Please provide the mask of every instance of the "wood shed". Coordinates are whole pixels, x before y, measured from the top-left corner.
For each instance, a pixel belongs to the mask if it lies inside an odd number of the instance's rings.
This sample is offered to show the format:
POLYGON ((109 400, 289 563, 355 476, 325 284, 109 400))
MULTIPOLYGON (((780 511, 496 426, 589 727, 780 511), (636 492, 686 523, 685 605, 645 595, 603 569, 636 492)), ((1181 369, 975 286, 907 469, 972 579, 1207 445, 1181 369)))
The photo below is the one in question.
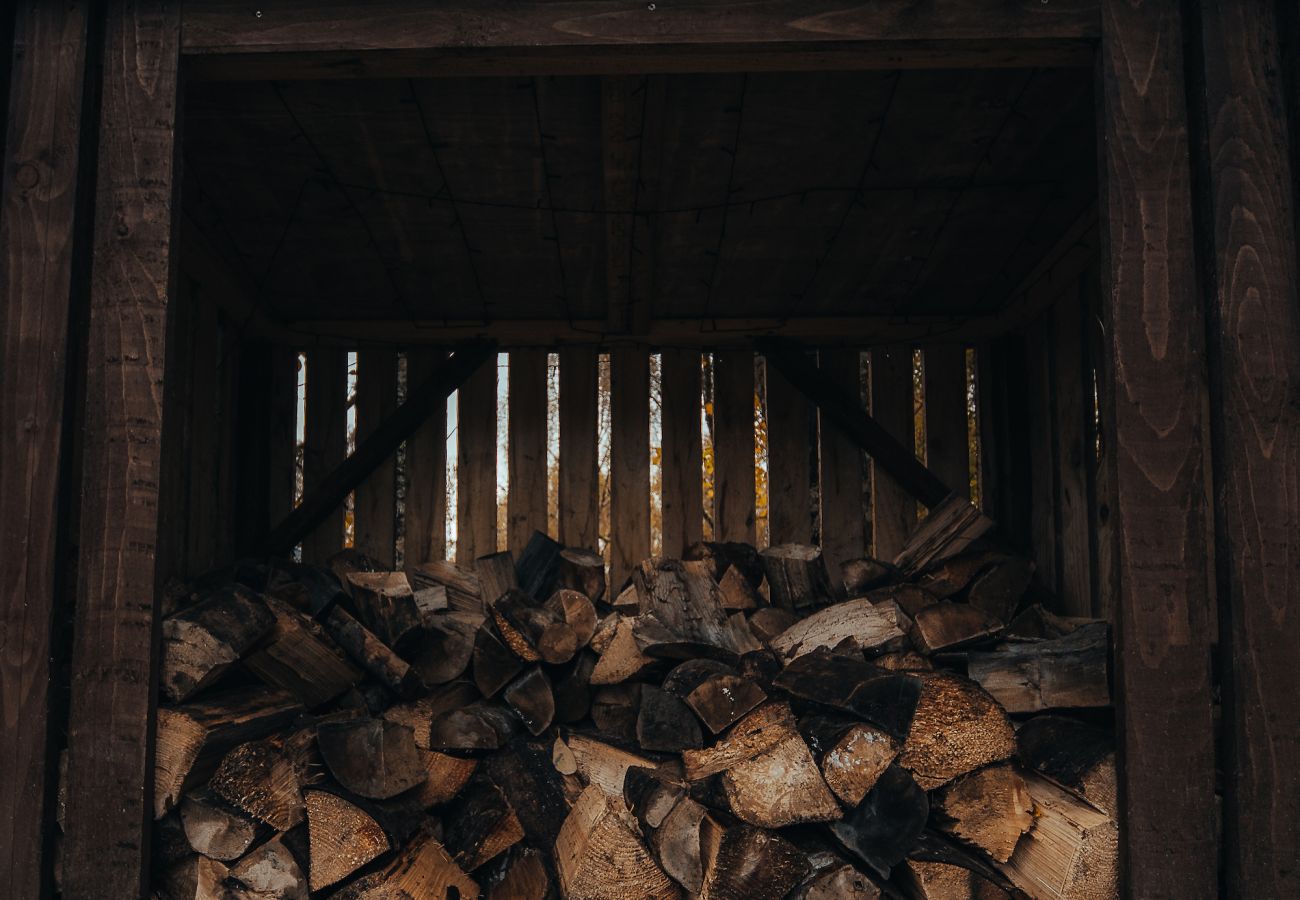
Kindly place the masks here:
POLYGON ((1001 544, 1034 562, 1033 586, 1053 614, 1111 623, 1122 891, 1130 897, 1300 896, 1300 674, 1300 372, 1296 225, 1300 100, 1300 16, 1294 3, 1149 0, 1027 0, 1023 2, 558 0, 544 2, 24 0, 0 12, 0 102, 7 104, 0 238, 4 261, 0 368, 0 891, 10 898, 142 896, 149 884, 161 620, 167 586, 268 552, 322 562, 347 544, 392 568, 524 550, 533 532, 604 553, 613 590, 651 553, 674 555, 698 541, 819 545, 829 566, 864 557, 892 560, 931 511, 954 495, 992 521, 1001 544))

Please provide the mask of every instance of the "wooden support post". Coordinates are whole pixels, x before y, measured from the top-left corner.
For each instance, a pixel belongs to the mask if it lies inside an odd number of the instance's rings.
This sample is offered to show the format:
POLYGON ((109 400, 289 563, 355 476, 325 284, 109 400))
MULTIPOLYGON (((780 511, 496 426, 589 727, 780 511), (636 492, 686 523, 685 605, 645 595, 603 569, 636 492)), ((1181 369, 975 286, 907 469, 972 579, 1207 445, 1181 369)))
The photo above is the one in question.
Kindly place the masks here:
POLYGON ((1025 373, 1025 340, 1020 334, 1010 334, 982 345, 979 350, 979 418, 980 422, 984 509, 998 523, 1001 538, 1019 553, 1029 555, 1030 488, 1029 483, 1030 460, 1027 434, 1030 423, 1027 379, 1025 373))
MULTIPOLYGON (((863 498, 863 448, 827 419, 829 414, 823 409, 819 431, 821 522, 821 542, 825 561, 833 582, 839 584, 839 567, 845 561, 863 556, 866 551, 863 498)), ((838 390, 839 396, 864 419, 868 418, 862 406, 860 352, 853 350, 823 350, 818 353, 820 374, 838 390)))
POLYGON ((1092 539, 1088 502, 1087 418, 1092 414, 1092 383, 1085 384, 1083 353, 1085 316, 1081 305, 1080 286, 1077 281, 1065 288, 1051 311, 1051 338, 1053 406, 1052 430, 1056 471, 1055 510, 1059 612, 1076 616, 1092 616, 1092 539))
MULTIPOLYGON (((304 499, 320 486, 327 475, 342 464, 347 454, 347 352, 332 348, 314 348, 307 351, 303 477, 304 499)), ((339 507, 331 510, 303 540, 303 561, 321 564, 344 546, 344 510, 339 507)))
POLYGON ((546 350, 515 350, 509 354, 509 422, 507 547, 518 557, 535 530, 546 530, 548 469, 547 460, 547 356, 546 350))
POLYGON ((559 490, 560 540, 564 545, 596 550, 599 519, 599 495, 597 437, 597 361, 595 350, 567 348, 560 351, 560 396, 559 401, 560 457, 559 490))
POLYGON ((497 357, 493 355, 482 363, 459 389, 457 409, 457 538, 456 557, 458 562, 469 564, 477 557, 495 552, 497 548, 496 509, 497 391, 497 357))
POLYGON ((1205 103, 1199 160, 1205 189, 1198 205, 1208 308, 1215 526, 1223 684, 1225 881, 1229 898, 1300 896, 1300 716, 1295 703, 1300 687, 1294 652, 1300 644, 1300 578, 1295 561, 1300 550, 1300 309, 1298 305, 1294 177, 1290 159, 1277 18, 1271 3, 1203 0, 1198 3, 1200 50, 1204 73, 1203 98, 1193 93, 1193 104, 1205 103))
MULTIPOLYGON (((446 531, 446 455, 447 433, 446 404, 444 400, 407 441, 406 466, 407 483, 405 517, 404 562, 407 567, 444 558, 446 531)), ((407 353, 407 385, 423 384, 445 358, 445 354, 435 350, 420 350, 407 353)))
POLYGON ((650 553, 649 503, 649 369, 647 352, 640 348, 620 348, 611 352, 611 462, 610 466, 611 524, 610 596, 615 596, 636 565, 650 553))
POLYGON ((297 422, 298 353, 293 347, 274 345, 270 349, 270 373, 268 386, 270 413, 267 484, 268 505, 266 527, 278 522, 292 510, 294 502, 297 422))
POLYGON ((701 426, 701 354, 695 350, 665 349, 662 353, 662 486, 662 543, 665 556, 678 556, 690 545, 703 539, 703 494, 701 426))
POLYGON ((755 542, 754 358, 752 353, 743 351, 726 351, 714 354, 714 495, 713 516, 715 541, 755 542))
POLYGON ((107 11, 88 346, 80 555, 71 678, 63 892, 65 896, 130 897, 144 895, 151 800, 156 617, 154 580, 164 361, 167 309, 175 281, 172 248, 174 202, 180 30, 179 5, 140 0, 112 4, 107 11))
POLYGON ((1106 370, 1113 396, 1111 430, 1115 443, 1117 565, 1120 573, 1116 629, 1116 681, 1121 741, 1122 856, 1126 894, 1135 897, 1209 897, 1218 895, 1212 707, 1205 551, 1207 526, 1202 461, 1204 325, 1196 298, 1181 15, 1178 0, 1103 0, 1099 67, 1101 215, 1110 329, 1106 370))
POLYGON ((1028 434, 1030 466, 1030 529, 1031 551, 1036 566, 1035 578, 1052 593, 1059 593, 1058 568, 1056 486, 1057 471, 1053 427, 1053 398, 1052 333, 1050 313, 1044 313, 1026 329, 1026 379, 1028 391, 1028 434))
POLYGON ((1093 266, 1084 276, 1081 290, 1085 312, 1084 347, 1085 389, 1089 391, 1086 420, 1086 454, 1088 462, 1088 511, 1093 557, 1093 598, 1092 615, 1113 620, 1115 600, 1117 594, 1114 520, 1112 514, 1115 504, 1113 485, 1114 471, 1113 459, 1115 452, 1113 437, 1102 423, 1111 421, 1111 382, 1105 375, 1105 344, 1109 330, 1102 321, 1104 299, 1101 295, 1100 270, 1093 266))
POLYGON ((969 496, 969 462, 966 393, 965 349, 959 345, 936 345, 923 350, 927 465, 943 481, 963 496, 969 496))
POLYGON ((87 16, 86 4, 23 3, 15 12, 12 93, 3 92, 8 108, 0 220, 0 286, 0 420, 7 424, 0 433, 0 524, 4 552, 0 554, 0 633, 4 634, 0 668, 0 768, 0 893, 10 897, 34 897, 42 894, 43 844, 52 816, 45 807, 47 779, 52 776, 47 727, 52 629, 59 567, 55 562, 59 524, 57 515, 64 434, 65 378, 77 214, 87 16))
MULTIPOLYGON (((396 517, 396 458, 391 455, 382 461, 356 487, 354 499, 354 547, 387 567, 394 565, 396 517)), ((357 360, 356 439, 358 447, 385 421, 390 417, 397 406, 397 357, 394 350, 367 349, 359 352, 357 360)))
MULTIPOLYGON (((906 346, 895 345, 873 349, 870 358, 871 414, 886 432, 910 453, 914 443, 912 360, 912 350, 906 346)), ((903 547, 916 522, 916 501, 897 481, 883 471, 874 457, 871 461, 872 484, 871 488, 873 552, 877 558, 888 560, 893 558, 903 547)))
POLYGON ((435 370, 426 382, 411 389, 403 403, 359 442, 353 454, 326 476, 292 513, 272 529, 262 547, 263 554, 284 554, 344 502, 346 496, 395 453, 398 447, 456 390, 462 386, 474 371, 493 355, 495 344, 479 343, 462 349, 435 370))
POLYGON ((814 409, 807 399, 779 372, 769 366, 766 373, 766 393, 768 417, 768 443, 769 523, 770 543, 775 546, 784 543, 810 543, 812 534, 811 460, 812 456, 810 437, 813 433, 814 409))

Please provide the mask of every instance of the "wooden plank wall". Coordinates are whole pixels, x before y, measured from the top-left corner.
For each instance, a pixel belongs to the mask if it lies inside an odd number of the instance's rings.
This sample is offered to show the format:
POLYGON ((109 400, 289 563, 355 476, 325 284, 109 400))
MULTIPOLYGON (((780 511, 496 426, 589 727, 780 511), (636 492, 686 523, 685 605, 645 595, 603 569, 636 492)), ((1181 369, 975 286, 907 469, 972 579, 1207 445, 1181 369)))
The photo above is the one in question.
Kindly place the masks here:
MULTIPOLYGON (((447 425, 445 403, 407 442, 406 459, 406 495, 404 543, 404 561, 407 566, 445 558, 447 495, 447 425)), ((424 383, 438 364, 446 357, 441 351, 424 350, 408 352, 407 357, 408 390, 424 383)))

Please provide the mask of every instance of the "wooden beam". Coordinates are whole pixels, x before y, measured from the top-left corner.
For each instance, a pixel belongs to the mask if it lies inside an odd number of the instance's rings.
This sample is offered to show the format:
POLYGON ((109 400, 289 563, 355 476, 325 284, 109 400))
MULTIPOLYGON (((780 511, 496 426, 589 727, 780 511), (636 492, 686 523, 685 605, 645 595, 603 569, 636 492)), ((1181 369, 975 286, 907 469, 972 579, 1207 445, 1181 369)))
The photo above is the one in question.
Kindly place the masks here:
POLYGON ((1117 714, 1121 741, 1122 860, 1126 896, 1218 896, 1214 743, 1206 573, 1206 505, 1203 479, 1204 325, 1196 297, 1181 13, 1179 0, 1104 0, 1099 78, 1101 216, 1110 330, 1106 371, 1112 385, 1111 433, 1115 443, 1117 565, 1120 573, 1116 625, 1117 714))
POLYGON ((714 354, 714 484, 713 513, 714 541, 755 543, 754 355, 748 351, 727 351, 714 354))
MULTIPOLYGON (((407 479, 404 544, 404 564, 409 566, 445 558, 446 520, 447 432, 446 401, 436 406, 429 417, 407 441, 406 468, 407 479)), ((440 351, 418 350, 407 353, 407 384, 423 384, 445 357, 440 351)))
POLYGON ((1099 30, 1097 0, 1055 0, 1051 3, 986 4, 971 0, 956 0, 937 6, 917 0, 864 4, 833 0, 772 0, 740 7, 718 0, 684 6, 662 4, 652 10, 643 4, 616 9, 586 0, 527 4, 448 2, 432 7, 414 0, 361 3, 357 0, 292 0, 254 11, 235 0, 194 0, 186 6, 185 47, 193 77, 212 79, 403 77, 455 74, 564 74, 940 67, 1088 65, 1099 30))
POLYGON ((637 349, 620 349, 611 353, 610 524, 610 595, 614 596, 629 576, 634 566, 650 554, 649 435, 649 354, 637 349))
POLYGON ((546 531, 548 518, 547 501, 548 468, 547 455, 547 354, 545 350, 519 350, 509 354, 509 410, 507 547, 518 558, 535 530, 546 531))
POLYGON ((767 340, 758 342, 757 349, 766 356, 769 362, 824 413, 823 422, 827 420, 873 457, 880 468, 913 496, 931 509, 943 502, 952 492, 939 478, 916 459, 915 455, 861 408, 861 403, 834 380, 811 365, 796 348, 784 341, 767 340))
POLYGON ((290 515, 273 528, 261 545, 265 555, 284 554, 327 518, 366 477, 395 453, 401 442, 409 437, 451 393, 461 387, 475 370, 493 357, 496 348, 489 344, 478 344, 458 351, 449 359, 437 367, 425 383, 409 390, 406 400, 359 442, 354 452, 315 488, 290 515))
POLYGON ((703 539, 703 482, 701 424, 701 389, 702 357, 697 350, 665 349, 662 354, 662 534, 663 553, 669 556, 680 556, 688 546, 703 539))
POLYGON ((174 289, 173 216, 177 178, 176 120, 180 39, 179 5, 149 0, 111 4, 106 16, 91 298, 86 373, 81 527, 71 677, 63 892, 65 896, 142 896, 148 865, 148 823, 150 819, 155 686, 155 549, 158 538, 158 484, 167 308, 174 289))
MULTIPOLYGON (((870 410, 872 417, 914 458, 914 429, 912 351, 906 344, 872 350, 870 360, 870 410)), ((892 560, 904 546, 917 521, 916 499, 884 472, 874 457, 871 461, 872 483, 871 492, 872 508, 873 554, 881 560, 892 560)))
POLYGON ((68 334, 77 215, 87 17, 86 4, 25 3, 16 12, 8 113, 0 213, 0 251, 3 255, 0 305, 0 420, 8 424, 0 434, 4 476, 0 478, 1 582, 6 600, 0 604, 0 628, 5 646, 0 673, 4 688, 0 730, 0 893, 10 897, 41 896, 44 840, 47 833, 46 782, 52 774, 47 746, 51 645, 57 575, 58 501, 63 455, 68 334))
POLYGON ((497 358, 492 356, 484 360, 459 389, 457 407, 457 535, 456 560, 468 565, 479 556, 497 552, 497 358))
MULTIPOLYGON (((837 422, 831 423, 837 415, 820 403, 821 409, 819 438, 821 525, 821 542, 825 561, 833 583, 840 584, 840 565, 848 560, 862 557, 866 551, 863 498, 864 473, 862 452, 865 448, 837 422)), ((861 355, 859 350, 824 350, 819 350, 817 373, 851 416, 869 419, 862 403, 861 355)), ((811 363, 801 357, 801 361, 811 369, 811 363)), ((893 447, 906 451, 895 442, 893 447)))
MULTIPOLYGON (((308 496, 323 483, 327 475, 343 462, 347 454, 347 355, 344 350, 332 348, 317 348, 306 351, 307 363, 303 474, 304 497, 308 496)), ((342 549, 344 540, 344 511, 341 507, 330 511, 314 529, 303 537, 302 556, 305 563, 322 564, 332 555, 342 549)))
POLYGON ((770 544, 810 543, 812 535, 811 467, 812 453, 810 437, 814 432, 814 407, 786 378, 773 368, 766 370, 766 391, 768 426, 768 491, 770 544))
POLYGON ((559 415, 560 449, 559 495, 560 541, 566 545, 596 550, 599 524, 599 495, 597 442, 598 388, 597 353, 589 349, 568 348, 560 350, 560 406, 559 415))
MULTIPOLYGON (((392 454, 384 459, 357 484, 354 496, 354 548, 387 567, 394 566, 396 530, 396 457, 392 454)), ((357 358, 356 440, 358 447, 389 418, 397 407, 397 356, 395 351, 375 348, 360 351, 357 358)), ((436 402, 429 406, 428 415, 436 412, 436 402)))
POLYGON ((1300 542, 1300 316, 1297 293, 1294 171, 1291 166, 1277 16, 1271 3, 1203 0, 1197 4, 1205 111, 1199 158, 1204 189, 1199 207, 1208 309, 1215 527, 1223 672, 1225 881, 1228 897, 1294 896, 1300 888, 1300 714, 1293 699, 1300 693, 1300 673, 1293 658, 1300 643, 1300 579, 1295 562, 1300 542))

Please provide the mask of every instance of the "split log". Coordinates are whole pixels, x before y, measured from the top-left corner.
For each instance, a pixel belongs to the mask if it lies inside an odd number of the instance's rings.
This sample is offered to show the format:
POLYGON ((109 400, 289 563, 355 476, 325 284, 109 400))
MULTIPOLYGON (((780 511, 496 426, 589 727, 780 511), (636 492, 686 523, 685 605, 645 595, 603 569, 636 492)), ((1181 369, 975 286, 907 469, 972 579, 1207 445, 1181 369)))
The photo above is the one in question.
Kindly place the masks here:
POLYGON ((392 798, 422 783, 428 775, 418 754, 412 730, 406 726, 382 719, 355 719, 322 725, 318 730, 317 741, 323 760, 336 780, 353 794, 372 799, 392 798))
POLYGON ((599 618, 593 635, 587 647, 598 655, 602 655, 614 638, 619 624, 627 618, 622 612, 614 611, 599 618))
POLYGON ((544 606, 558 615, 574 634, 579 649, 588 646, 595 631, 597 620, 595 608, 591 600, 584 594, 578 591, 563 588, 553 593, 544 606))
POLYGON ((965 603, 944 601, 921 608, 914 616, 910 636, 917 649, 926 653, 956 648, 983 639, 990 638, 1002 630, 1003 623, 980 609, 965 603))
POLYGON ((635 823, 619 798, 612 798, 596 785, 590 785, 583 792, 565 820, 555 844, 555 859, 564 896, 572 900, 615 900, 619 898, 636 897, 651 900, 678 898, 681 891, 652 858, 636 833, 635 823))
POLYGON ((766 700, 767 695, 753 680, 739 675, 734 669, 712 660, 693 660, 682 663, 670 672, 663 682, 663 689, 683 700, 713 734, 718 734, 766 700))
POLYGON ((852 900, 879 900, 883 896, 880 889, 871 879, 851 865, 843 862, 829 867, 809 877, 791 896, 791 900, 841 900, 845 898, 852 900))
POLYGON ((307 790, 305 796, 310 843, 309 886, 313 892, 335 884, 389 850, 391 846, 387 833, 374 818, 356 805, 333 793, 317 790, 307 790))
POLYGON ((426 808, 440 805, 448 802, 458 795, 477 769, 478 763, 477 759, 452 756, 434 751, 417 749, 417 754, 426 775, 425 780, 419 784, 415 794, 421 807, 426 808))
POLYGON ((485 604, 490 605, 510 590, 519 589, 519 584, 513 554, 507 550, 479 557, 474 561, 475 571, 478 578, 481 595, 485 604))
POLYGON ((279 836, 262 844, 242 858, 237 864, 230 869, 226 884, 233 897, 247 897, 262 900, 307 900, 309 894, 307 877, 295 856, 279 836))
POLYGON ((1008 759, 1015 751, 1014 732, 1005 711, 994 699, 975 683, 951 674, 937 672, 921 674, 921 694, 899 761, 901 765, 913 772, 918 783, 928 791, 982 766, 1008 759))
POLYGON ((455 861, 464 871, 471 872, 522 840, 524 836, 523 828, 515 812, 497 786, 487 778, 476 776, 449 806, 444 817, 445 845, 455 861))
POLYGON ((909 618, 914 619, 922 609, 939 602, 937 597, 922 587, 912 584, 896 584, 879 588, 869 591, 867 596, 876 606, 892 602, 909 618))
POLYGON ((564 663, 571 659, 579 647, 577 637, 573 630, 556 611, 547 607, 535 605, 528 595, 519 590, 509 590, 491 605, 492 616, 507 646, 525 662, 545 661, 552 664, 564 663))
POLYGON ((366 572, 377 572, 385 568, 381 563, 361 551, 354 548, 345 548, 332 555, 326 562, 327 567, 341 585, 348 586, 348 576, 355 573, 366 572))
POLYGON ((701 900, 782 900, 808 873, 810 868, 806 855, 786 839, 761 829, 741 825, 726 829, 722 837, 714 860, 708 871, 700 896, 701 900))
POLYGON ((840 564, 841 581, 846 597, 851 599, 863 596, 869 592, 889 582, 895 575, 893 568, 888 563, 869 557, 846 560, 840 564))
POLYGON ((690 708, 679 698, 659 688, 649 684, 641 686, 640 699, 635 729, 637 743, 643 750, 672 753, 703 746, 703 737, 698 723, 690 708))
POLYGON ((486 763, 486 775, 499 789, 519 820, 527 841, 535 847, 552 847, 570 807, 566 794, 564 780, 553 764, 553 746, 544 741, 521 741, 514 742, 488 759, 486 763))
POLYGON ((533 736, 539 735, 549 727, 554 717, 555 705, 550 680, 540 666, 534 666, 503 689, 502 698, 519 716, 524 725, 533 736))
POLYGON ((770 646, 771 641, 797 622, 798 618, 792 611, 773 606, 761 608, 748 616, 748 622, 752 631, 758 640, 770 646))
POLYGON ((740 611, 756 609, 764 603, 758 588, 735 566, 728 566, 717 580, 723 608, 729 611, 740 611))
POLYGON ((760 553, 769 587, 772 605, 789 610, 796 610, 804 607, 820 605, 830 600, 833 596, 821 550, 814 546, 795 544, 769 546, 760 553))
POLYGON ((340 607, 334 607, 325 620, 325 626, 336 642, 368 673, 399 696, 406 697, 412 696, 422 688, 418 674, 403 660, 358 621, 340 607))
POLYGON ((668 777, 658 770, 637 767, 629 769, 624 777, 623 798, 629 810, 639 821, 645 833, 658 829, 677 804, 687 795, 687 785, 682 781, 668 777))
POLYGON ((992 527, 993 523, 962 495, 954 493, 932 508, 926 518, 919 524, 892 563, 905 577, 910 577, 934 563, 965 552, 992 527))
POLYGON ((1009 861, 999 868, 1019 888, 1031 896, 1078 900, 1118 896, 1118 826, 1108 816, 1041 777, 1026 774, 1025 781, 1034 805, 1034 828, 1021 839, 1009 861))
POLYGON ((729 624, 716 583, 704 573, 690 572, 681 561, 661 558, 643 560, 633 569, 632 578, 637 591, 640 612, 634 630, 640 648, 649 656, 684 659, 709 656, 733 662, 750 648, 729 624))
POLYGON ((493 697, 517 676, 524 669, 524 663, 519 656, 510 650, 492 628, 485 626, 479 628, 475 636, 472 654, 473 664, 473 679, 480 693, 486 698, 493 697))
POLYGON ((157 819, 174 807, 183 793, 205 782, 228 750, 236 745, 265 736, 287 725, 304 711, 301 705, 286 692, 259 687, 241 689, 175 708, 160 708, 157 714, 154 780, 154 812, 157 819))
POLYGON ((923 829, 929 814, 929 803, 925 792, 907 771, 897 765, 891 765, 879 778, 867 796, 841 820, 830 825, 831 832, 849 852, 884 877, 889 877, 892 867, 906 858, 923 829))
POLYGON ((234 807, 282 832, 300 824, 306 815, 301 786, 308 782, 309 772, 315 764, 315 728, 305 728, 283 735, 276 735, 236 746, 225 755, 207 785, 213 793, 234 807))
POLYGON ((649 837, 650 850, 661 866, 679 885, 694 894, 702 892, 705 877, 722 839, 723 828, 709 813, 707 808, 689 797, 681 797, 669 810, 649 837))
POLYGON ((1107 625, 1099 623, 1084 626, 1065 636, 1053 640, 1038 642, 1009 642, 998 646, 993 652, 968 654, 968 674, 1012 713, 1036 712, 1048 709, 1078 707, 1107 707, 1111 703, 1108 666, 1109 632, 1107 625))
POLYGON ((160 686, 161 693, 172 702, 182 702, 201 689, 213 683, 272 629, 276 620, 260 598, 239 584, 215 592, 203 600, 163 621, 162 628, 163 641, 160 686))
POLYGON ((348 582, 361 622, 383 642, 390 647, 398 647, 407 635, 425 626, 439 609, 446 609, 446 594, 423 588, 418 595, 413 590, 404 572, 356 572, 348 575, 348 582))
POLYGON ((407 657, 410 664, 425 685, 433 686, 446 683, 463 675, 472 661, 477 636, 485 619, 481 614, 450 611, 432 616, 422 634, 411 647, 407 657))
POLYGON ((819 648, 833 649, 846 647, 856 651, 869 651, 902 640, 905 636, 898 626, 896 611, 887 606, 876 606, 868 599, 856 599, 837 604, 821 610, 797 622, 769 643, 770 647, 788 660, 811 652, 819 648))
POLYGON ((872 661, 874 665, 890 671, 907 672, 918 672, 931 671, 936 667, 929 659, 912 650, 905 650, 886 653, 874 657, 872 661))
POLYGON ((726 542, 700 541, 687 548, 682 557, 684 561, 701 562, 708 566, 711 577, 716 581, 721 582, 729 570, 734 570, 757 592, 765 575, 764 565, 759 553, 752 545, 741 542, 726 542))
POLYGON ((625 788, 625 777, 630 768, 656 769, 656 763, 648 758, 625 751, 581 734, 570 734, 567 740, 567 746, 574 759, 579 777, 588 785, 595 785, 611 796, 622 796, 625 788))
POLYGON ((429 750, 432 721, 446 713, 467 707, 478 702, 481 698, 473 685, 463 682, 451 682, 417 701, 395 704, 382 711, 381 715, 384 719, 404 725, 412 730, 413 738, 418 749, 429 750))
POLYGON ((479 896, 479 885, 460 868, 428 828, 422 830, 380 871, 367 876, 335 896, 341 900, 405 900, 409 898, 475 898, 479 896))
POLYGON ((1010 621, 1030 583, 1034 570, 1032 560, 1016 557, 998 562, 975 578, 968 590, 966 599, 969 604, 1004 622, 1010 621))
POLYGON ((516 735, 520 728, 518 717, 511 711, 483 703, 476 703, 469 706, 449 711, 435 717, 430 724, 429 737, 429 749, 444 751, 485 751, 496 750, 505 745, 516 735))
MULTIPOLYGON (((895 880, 909 900, 974 900, 983 896, 981 892, 986 883, 973 872, 963 867, 943 862, 909 859, 896 868, 895 880)), ((1005 893, 989 886, 990 896, 1006 897, 1005 893), (995 895, 991 891, 998 891, 995 895)))
POLYGON ((581 652, 572 662, 568 670, 559 676, 554 682, 555 720, 562 723, 574 723, 584 718, 589 714, 592 697, 591 680, 598 658, 590 652, 581 652))
POLYGON ((1042 776, 1080 796, 1104 813, 1116 814, 1116 759, 1114 738, 1106 731, 1064 716, 1044 715, 1028 720, 1016 731, 1017 761, 1025 768, 1042 776))
POLYGON ((615 612, 631 616, 636 615, 640 608, 640 602, 639 593, 630 578, 627 582, 612 599, 611 605, 615 612))
POLYGON ((917 578, 917 584, 939 599, 951 598, 961 593, 974 581, 977 576, 996 564, 1009 558, 999 551, 977 550, 949 557, 926 568, 917 578))
POLYGON ((557 573, 557 583, 559 587, 580 592, 594 604, 601 601, 606 592, 605 565, 603 557, 590 550, 571 548, 561 550, 557 573))
POLYGON ((560 566, 560 560, 563 547, 556 541, 540 531, 534 531, 519 558, 516 566, 519 587, 528 597, 539 598, 548 597, 554 589, 560 566))
POLYGON ((591 685, 605 685, 621 683, 635 677, 641 676, 656 665, 657 661, 644 654, 638 644, 634 635, 635 623, 633 619, 620 617, 616 624, 612 638, 600 657, 593 670, 590 681, 591 685))
POLYGON ((1040 604, 1035 603, 1027 607, 1015 616, 1008 626, 1006 632, 1008 638, 1049 640, 1062 637, 1085 625, 1099 623, 1105 621, 1093 618, 1061 616, 1055 614, 1046 609, 1040 604))
POLYGON ((863 723, 852 724, 824 755, 821 764, 823 776, 835 795, 849 808, 858 805, 897 756, 899 751, 898 743, 882 729, 863 723))
POLYGON ((415 590, 430 587, 441 587, 445 591, 448 608, 457 611, 485 613, 486 607, 477 573, 450 561, 432 561, 417 565, 408 570, 408 576, 415 590))
POLYGON ((852 657, 837 655, 823 649, 793 659, 773 682, 774 686, 796 697, 845 711, 876 725, 897 737, 905 736, 911 727, 922 691, 921 681, 916 675, 889 671, 852 657))
POLYGON ((194 851, 210 858, 227 862, 240 859, 260 836, 257 823, 236 811, 208 792, 201 791, 186 796, 181 802, 179 809, 180 818, 188 843, 194 851))
POLYGON ((157 886, 160 895, 167 900, 219 900, 225 896, 224 882, 229 873, 228 868, 219 861, 196 854, 175 864, 162 873, 157 886))
POLYGON ((296 697, 308 708, 315 708, 333 699, 358 683, 363 676, 361 671, 353 664, 315 621, 280 600, 269 598, 265 602, 275 621, 267 643, 244 659, 244 666, 266 684, 285 690, 296 697))
POLYGON ((626 683, 599 688, 593 695, 590 714, 593 723, 601 734, 627 744, 635 743, 642 685, 626 683))
POLYGON ((551 878, 540 851, 535 848, 518 845, 501 858, 483 881, 486 900, 545 900, 554 895, 551 878))
POLYGON ((970 774, 952 783, 939 792, 934 804, 943 821, 943 828, 966 842, 982 849, 997 862, 1008 862, 1021 836, 1034 825, 1033 804, 1023 779, 1011 766, 1006 764, 987 767, 970 774))

